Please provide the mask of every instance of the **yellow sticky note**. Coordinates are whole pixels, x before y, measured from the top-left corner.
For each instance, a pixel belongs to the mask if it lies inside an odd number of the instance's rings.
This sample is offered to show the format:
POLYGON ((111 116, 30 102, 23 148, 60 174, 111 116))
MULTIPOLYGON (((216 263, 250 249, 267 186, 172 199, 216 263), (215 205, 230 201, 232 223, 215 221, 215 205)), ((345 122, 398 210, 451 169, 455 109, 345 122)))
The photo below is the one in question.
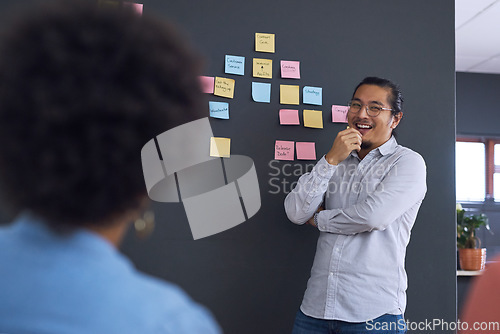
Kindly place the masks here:
POLYGON ((211 137, 210 140, 210 156, 215 157, 224 157, 229 158, 230 156, 230 138, 215 137, 211 137))
POLYGON ((264 59, 254 58, 253 61, 253 77, 266 78, 272 79, 272 60, 268 59, 264 59))
POLYGON ((215 78, 214 89, 214 95, 220 96, 222 97, 233 98, 234 96, 235 80, 233 79, 217 77, 215 78))
POLYGON ((322 111, 314 110, 304 110, 303 114, 304 124, 305 127, 318 128, 323 128, 323 122, 322 111))
POLYGON ((297 85, 280 85, 280 104, 288 104, 299 105, 299 100, 300 102, 299 95, 300 87, 297 85))
POLYGON ((274 34, 262 33, 256 33, 255 36, 255 51, 262 52, 275 53, 275 36, 274 34))

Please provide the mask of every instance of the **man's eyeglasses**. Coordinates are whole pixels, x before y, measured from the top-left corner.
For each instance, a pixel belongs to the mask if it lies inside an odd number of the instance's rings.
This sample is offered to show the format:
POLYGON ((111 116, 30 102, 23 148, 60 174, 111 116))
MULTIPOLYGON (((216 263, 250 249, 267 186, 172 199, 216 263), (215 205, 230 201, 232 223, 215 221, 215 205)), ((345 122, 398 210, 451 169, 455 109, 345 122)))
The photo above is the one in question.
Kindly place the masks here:
POLYGON ((365 105, 357 101, 350 101, 348 105, 349 107, 349 112, 356 113, 360 112, 361 109, 365 106, 366 106, 366 111, 368 115, 369 116, 374 117, 378 116, 381 112, 383 110, 387 110, 392 111, 393 109, 381 107, 381 106, 375 103, 372 103, 365 105))

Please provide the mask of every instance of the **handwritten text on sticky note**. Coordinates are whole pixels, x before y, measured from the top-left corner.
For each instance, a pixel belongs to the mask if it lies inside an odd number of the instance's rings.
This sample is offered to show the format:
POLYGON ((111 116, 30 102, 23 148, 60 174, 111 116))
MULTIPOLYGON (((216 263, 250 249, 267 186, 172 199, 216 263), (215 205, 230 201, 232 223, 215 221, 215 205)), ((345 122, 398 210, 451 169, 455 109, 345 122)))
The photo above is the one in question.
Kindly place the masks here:
POLYGON ((345 123, 347 123, 347 115, 349 107, 348 106, 332 105, 332 122, 345 123))
POLYGON ((266 78, 272 78, 272 60, 268 59, 253 58, 253 77, 266 78))
POLYGON ((315 142, 296 142, 297 159, 300 160, 316 160, 315 142))
POLYGON ((281 109, 279 112, 279 117, 281 126, 282 125, 300 125, 298 110, 285 109, 281 109))
POLYGON ((222 97, 233 98, 234 94, 235 80, 226 78, 216 77, 215 82, 214 95, 220 96, 222 97))
POLYGON ((281 66, 281 77, 284 78, 300 79, 300 62, 298 61, 289 61, 281 60, 280 64, 281 66))
POLYGON ((299 105, 300 101, 299 96, 300 87, 295 85, 280 85, 280 104, 288 104, 299 105))
POLYGON ((244 75, 245 57, 239 56, 226 55, 225 58, 225 73, 228 74, 244 75))
POLYGON ((294 160, 294 142, 292 141, 282 141, 276 140, 275 145, 275 159, 278 160, 294 160))
POLYGON ((223 102, 209 101, 209 107, 210 117, 222 119, 229 119, 229 104, 225 102, 223 102))
POLYGON ((322 111, 314 110, 304 110, 303 115, 304 121, 304 125, 305 127, 318 128, 323 128, 323 124, 322 111))
POLYGON ((315 87, 305 86, 303 89, 303 103, 306 104, 318 105, 322 105, 322 88, 320 87, 315 87))
POLYGON ((274 34, 262 33, 256 33, 255 36, 255 51, 259 52, 263 52, 274 53, 275 51, 275 36, 274 34))

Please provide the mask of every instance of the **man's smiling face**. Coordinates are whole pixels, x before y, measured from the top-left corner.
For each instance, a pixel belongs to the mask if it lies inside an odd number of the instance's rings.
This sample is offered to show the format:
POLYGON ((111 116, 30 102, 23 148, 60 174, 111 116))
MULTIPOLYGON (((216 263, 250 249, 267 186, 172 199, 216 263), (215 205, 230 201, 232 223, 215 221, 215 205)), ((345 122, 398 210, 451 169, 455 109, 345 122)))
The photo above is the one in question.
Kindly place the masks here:
POLYGON ((375 85, 363 84, 356 91, 353 97, 352 101, 361 104, 362 108, 356 113, 350 111, 347 116, 349 126, 359 131, 362 136, 362 142, 361 149, 369 151, 378 147, 390 139, 393 130, 399 123, 401 117, 393 117, 390 110, 382 110, 377 117, 369 116, 366 109, 368 105, 377 105, 383 108, 392 108, 389 103, 390 93, 390 89, 383 88, 375 85))

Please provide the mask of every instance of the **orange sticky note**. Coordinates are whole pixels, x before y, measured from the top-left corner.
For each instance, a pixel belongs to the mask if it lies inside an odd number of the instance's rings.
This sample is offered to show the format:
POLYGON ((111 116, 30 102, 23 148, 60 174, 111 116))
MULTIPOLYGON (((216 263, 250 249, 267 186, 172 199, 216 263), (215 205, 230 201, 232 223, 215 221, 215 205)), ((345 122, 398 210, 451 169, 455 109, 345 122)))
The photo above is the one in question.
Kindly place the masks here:
POLYGON ((303 115, 304 121, 304 125, 305 127, 318 128, 323 128, 323 122, 322 111, 314 110, 304 110, 303 115))
POLYGON ((253 77, 266 78, 272 79, 272 60, 268 59, 253 58, 253 77))
POLYGON ((224 157, 229 158, 230 156, 230 138, 215 137, 211 137, 210 142, 210 156, 215 157, 224 157))
POLYGON ((215 82, 214 95, 215 95, 228 98, 233 98, 234 96, 235 81, 236 80, 227 78, 215 77, 215 82))
POLYGON ((263 52, 274 53, 275 51, 275 36, 274 34, 262 33, 256 33, 255 36, 255 51, 259 52, 263 52))
POLYGON ((299 105, 300 101, 299 95, 300 87, 297 85, 280 85, 280 104, 288 104, 299 105))

